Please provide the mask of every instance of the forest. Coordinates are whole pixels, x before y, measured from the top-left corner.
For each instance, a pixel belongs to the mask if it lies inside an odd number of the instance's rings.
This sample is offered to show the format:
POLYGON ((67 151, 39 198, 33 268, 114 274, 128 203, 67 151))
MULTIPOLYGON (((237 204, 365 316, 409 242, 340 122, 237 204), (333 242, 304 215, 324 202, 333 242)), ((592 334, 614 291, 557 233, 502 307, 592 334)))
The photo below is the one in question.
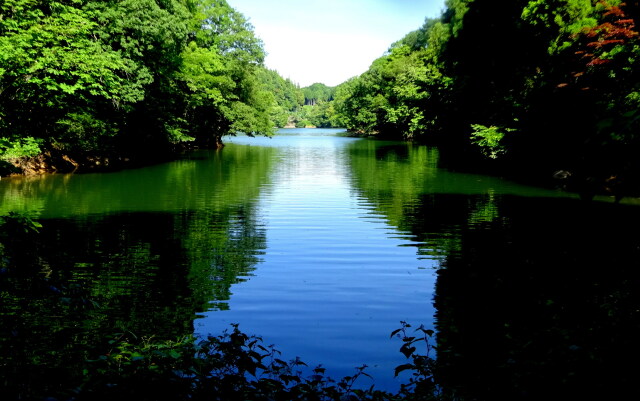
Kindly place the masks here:
POLYGON ((640 11, 640 2, 577 0, 516 0, 505 4, 484 0, 448 0, 440 18, 426 19, 424 25, 397 41, 364 73, 332 88, 318 83, 304 89, 263 66, 264 48, 245 17, 223 0, 136 0, 114 1, 70 0, 63 1, 7 0, 0 7, 0 157, 4 174, 17 171, 62 170, 123 165, 128 162, 162 158, 184 148, 221 146, 223 134, 271 135, 275 127, 344 127, 353 133, 438 145, 454 166, 515 172, 524 178, 546 182, 554 176, 587 196, 600 191, 634 192, 640 169, 633 156, 638 149, 639 95, 637 71, 639 34, 635 23, 640 11))
POLYGON ((355 132, 437 144, 454 165, 463 165, 471 169, 487 168, 545 183, 555 178, 587 198, 601 192, 611 192, 620 196, 637 192, 639 166, 637 161, 639 117, 638 65, 640 52, 637 22, 640 6, 638 1, 546 0, 498 2, 484 0, 448 0, 440 18, 426 20, 423 26, 391 45, 387 53, 372 64, 368 71, 337 87, 334 105, 340 124, 355 132))

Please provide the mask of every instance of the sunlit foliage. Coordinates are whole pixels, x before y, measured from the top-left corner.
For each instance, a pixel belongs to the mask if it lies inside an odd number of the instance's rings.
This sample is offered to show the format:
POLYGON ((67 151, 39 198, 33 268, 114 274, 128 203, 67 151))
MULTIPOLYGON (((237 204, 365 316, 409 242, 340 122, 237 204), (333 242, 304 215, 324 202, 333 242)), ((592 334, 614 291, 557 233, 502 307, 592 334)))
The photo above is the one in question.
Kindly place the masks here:
MULTIPOLYGON (((130 156, 165 152, 188 141, 203 146, 219 146, 221 136, 238 132, 250 134, 270 134, 274 125, 270 114, 273 102, 258 83, 257 77, 264 57, 262 42, 254 36, 253 29, 244 16, 229 6, 225 0, 193 0, 55 1, 13 0, 0 4, 0 137, 5 144, 38 143, 42 152, 64 154, 73 158, 89 154, 130 156)), ((0 147, 4 159, 31 156, 33 152, 16 152, 17 146, 0 147)))

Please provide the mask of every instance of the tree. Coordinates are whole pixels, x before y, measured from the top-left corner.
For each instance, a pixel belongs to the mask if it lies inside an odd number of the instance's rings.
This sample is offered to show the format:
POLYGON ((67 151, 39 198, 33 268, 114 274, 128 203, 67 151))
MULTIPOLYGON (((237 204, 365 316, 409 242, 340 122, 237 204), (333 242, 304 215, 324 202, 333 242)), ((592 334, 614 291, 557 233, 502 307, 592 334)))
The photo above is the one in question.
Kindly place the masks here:
POLYGON ((441 22, 428 19, 420 29, 409 34, 391 46, 387 54, 375 61, 367 72, 337 88, 335 106, 336 112, 347 128, 359 133, 395 136, 410 140, 424 140, 433 139, 437 130, 435 122, 440 116, 442 105, 446 103, 445 89, 449 84, 449 79, 442 74, 439 58, 444 44, 449 36, 447 29, 441 22))
POLYGON ((327 86, 321 83, 315 83, 308 87, 302 88, 305 100, 305 105, 315 105, 321 102, 327 102, 333 100, 335 88, 327 86))
POLYGON ((52 138, 57 147, 66 148, 71 146, 90 151, 100 145, 101 137, 111 135, 117 128, 114 121, 104 122, 107 116, 143 99, 146 86, 153 81, 152 73, 125 49, 115 48, 102 40, 106 21, 97 10, 88 6, 81 8, 77 4, 68 5, 61 2, 40 2, 26 0, 5 3, 0 10, 7 16, 2 22, 0 41, 0 108, 4 115, 1 135, 7 137, 37 137, 52 138))
POLYGON ((242 132, 252 135, 257 134, 270 134, 273 124, 269 117, 270 101, 261 91, 256 75, 264 58, 264 53, 261 41, 253 35, 252 27, 242 15, 229 6, 225 0, 204 0, 197 3, 191 23, 190 41, 187 46, 185 61, 180 77, 181 92, 185 95, 183 101, 184 114, 190 132, 198 144, 203 146, 220 145, 222 134, 242 132))
POLYGON ((276 71, 260 68, 257 77, 263 91, 267 92, 271 96, 273 97, 272 106, 270 113, 272 121, 274 122, 276 127, 283 127, 287 125, 291 117, 298 112, 299 108, 304 104, 304 96, 301 89, 290 80, 282 78, 276 71))

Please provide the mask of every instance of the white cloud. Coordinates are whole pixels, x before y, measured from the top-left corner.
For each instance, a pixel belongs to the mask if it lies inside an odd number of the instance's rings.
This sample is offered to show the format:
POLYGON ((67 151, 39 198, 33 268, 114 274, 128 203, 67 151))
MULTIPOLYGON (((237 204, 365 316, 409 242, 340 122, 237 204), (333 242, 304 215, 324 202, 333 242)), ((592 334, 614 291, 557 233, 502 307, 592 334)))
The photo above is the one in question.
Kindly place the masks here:
POLYGON ((360 74, 368 68, 373 60, 383 55, 389 45, 385 39, 368 37, 364 35, 356 35, 344 36, 339 34, 295 29, 290 27, 271 28, 260 35, 265 43, 265 48, 268 53, 265 63, 268 68, 277 70, 283 77, 288 78, 304 87, 316 82, 321 82, 331 86, 337 85, 349 78, 360 74))
POLYGON ((230 5, 244 14, 254 26, 256 34, 263 40, 268 54, 265 63, 268 68, 276 70, 284 77, 289 78, 303 87, 320 81, 332 87, 366 71, 375 59, 381 57, 391 44, 422 25, 426 17, 437 17, 444 5, 444 0, 280 0, 276 1, 254 0, 228 0, 230 5))

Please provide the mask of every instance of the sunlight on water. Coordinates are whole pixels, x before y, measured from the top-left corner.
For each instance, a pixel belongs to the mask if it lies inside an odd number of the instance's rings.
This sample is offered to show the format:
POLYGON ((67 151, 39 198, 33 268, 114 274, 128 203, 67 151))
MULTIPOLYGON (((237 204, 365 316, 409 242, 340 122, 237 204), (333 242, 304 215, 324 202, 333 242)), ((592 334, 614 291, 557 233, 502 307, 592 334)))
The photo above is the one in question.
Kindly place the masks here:
MULTIPOLYGON (((313 366, 321 362, 331 376, 340 377, 354 373, 354 368, 366 364, 371 367, 367 370, 376 378, 376 386, 391 388, 396 386, 392 377, 393 367, 403 363, 398 344, 389 339, 389 333, 399 326, 400 319, 429 325, 434 315, 431 303, 434 280, 433 270, 434 262, 417 259, 417 245, 388 223, 367 200, 357 195, 352 186, 347 147, 358 139, 327 136, 304 138, 286 136, 269 139, 270 146, 276 146, 281 153, 281 161, 270 177, 271 187, 260 196, 258 204, 267 229, 267 248, 255 276, 248 283, 234 287, 228 311, 207 313, 206 318, 196 322, 196 330, 202 333, 219 331, 232 323, 240 323, 244 330, 261 334, 268 343, 276 343, 288 357, 298 356, 313 366)), ((243 146, 252 139, 234 138, 229 146, 243 146)))

